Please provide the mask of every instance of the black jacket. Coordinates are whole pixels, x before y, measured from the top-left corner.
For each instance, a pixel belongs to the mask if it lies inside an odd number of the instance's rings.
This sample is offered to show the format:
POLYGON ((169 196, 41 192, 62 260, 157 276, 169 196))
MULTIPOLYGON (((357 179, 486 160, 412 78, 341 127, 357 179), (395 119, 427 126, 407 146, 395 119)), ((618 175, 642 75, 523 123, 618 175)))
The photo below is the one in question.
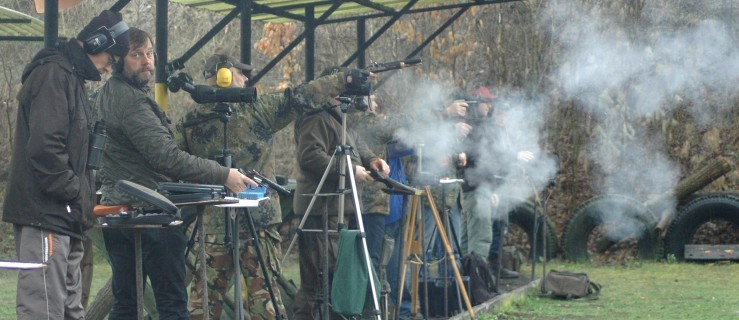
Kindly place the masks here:
POLYGON ((13 150, 3 212, 3 222, 36 227, 83 239, 85 230, 93 225, 92 208, 94 204, 94 184, 91 171, 86 170, 91 113, 84 80, 100 81, 100 76, 96 68, 75 39, 54 49, 42 49, 23 72, 21 88, 17 96, 19 103, 13 150))

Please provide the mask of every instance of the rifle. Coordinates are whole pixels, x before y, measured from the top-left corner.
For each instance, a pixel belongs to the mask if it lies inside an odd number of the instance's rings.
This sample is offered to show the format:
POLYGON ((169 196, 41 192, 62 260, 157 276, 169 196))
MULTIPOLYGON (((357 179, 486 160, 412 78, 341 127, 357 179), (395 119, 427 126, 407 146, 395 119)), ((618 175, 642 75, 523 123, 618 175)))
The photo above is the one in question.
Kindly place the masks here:
POLYGON ((395 61, 383 63, 374 63, 364 69, 371 72, 377 73, 404 68, 416 65, 421 63, 422 61, 420 57, 413 57, 408 59, 399 61, 395 61))
POLYGON ((259 185, 263 185, 265 184, 277 192, 282 196, 291 196, 291 191, 283 187, 277 183, 271 180, 259 173, 253 169, 245 171, 240 169, 239 170, 241 173, 253 180, 259 185))

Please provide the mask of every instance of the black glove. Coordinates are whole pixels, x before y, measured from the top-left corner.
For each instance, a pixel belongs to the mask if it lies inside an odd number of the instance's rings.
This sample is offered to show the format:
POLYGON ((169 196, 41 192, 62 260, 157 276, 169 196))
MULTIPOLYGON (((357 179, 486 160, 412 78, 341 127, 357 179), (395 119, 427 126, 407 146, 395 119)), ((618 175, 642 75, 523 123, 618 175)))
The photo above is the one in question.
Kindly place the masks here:
POLYGON ((346 78, 346 95, 364 95, 366 96, 370 94, 372 88, 372 84, 369 80, 370 71, 359 69, 352 69, 345 74, 346 78))

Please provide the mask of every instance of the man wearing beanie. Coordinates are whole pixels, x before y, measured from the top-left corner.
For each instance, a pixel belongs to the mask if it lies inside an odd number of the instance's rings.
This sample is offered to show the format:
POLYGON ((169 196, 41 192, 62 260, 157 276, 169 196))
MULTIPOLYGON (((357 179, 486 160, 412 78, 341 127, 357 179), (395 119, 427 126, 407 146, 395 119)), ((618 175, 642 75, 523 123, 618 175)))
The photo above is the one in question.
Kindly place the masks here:
POLYGON ((22 270, 18 274, 16 306, 17 319, 85 319, 80 297, 82 293, 80 263, 84 252, 83 243, 85 233, 93 224, 92 212, 95 196, 94 183, 91 171, 88 167, 88 149, 90 129, 93 125, 85 81, 100 81, 102 74, 110 72, 112 64, 128 52, 127 28, 120 14, 105 10, 92 20, 75 39, 60 43, 54 48, 41 49, 25 68, 22 75, 22 86, 17 96, 19 107, 15 137, 3 212, 3 221, 13 223, 17 258, 20 262, 45 264, 45 268, 22 270))

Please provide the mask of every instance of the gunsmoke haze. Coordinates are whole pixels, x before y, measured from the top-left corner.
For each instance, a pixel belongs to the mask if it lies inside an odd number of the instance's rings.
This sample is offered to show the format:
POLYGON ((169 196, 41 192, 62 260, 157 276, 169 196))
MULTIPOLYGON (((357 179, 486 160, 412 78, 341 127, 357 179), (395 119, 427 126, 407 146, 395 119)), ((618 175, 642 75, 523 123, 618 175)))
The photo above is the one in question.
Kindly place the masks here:
MULTIPOLYGON (((668 191, 677 183, 681 175, 679 168, 667 154, 665 139, 660 133, 646 134, 646 126, 651 121, 668 117, 679 107, 685 106, 698 125, 705 128, 715 123, 719 114, 734 105, 730 98, 739 77, 739 50, 726 25, 722 21, 691 19, 690 23, 672 21, 670 17, 681 16, 675 14, 683 1, 656 1, 645 4, 639 17, 632 19, 605 13, 576 1, 558 1, 550 4, 541 16, 540 25, 562 51, 552 78, 565 97, 591 114, 596 121, 590 155, 604 176, 600 185, 596 186, 601 193, 618 193, 631 196, 642 201, 668 191)), ((618 219, 618 213, 611 212, 609 219, 618 219)), ((676 199, 672 199, 671 207, 675 207, 676 199)))

